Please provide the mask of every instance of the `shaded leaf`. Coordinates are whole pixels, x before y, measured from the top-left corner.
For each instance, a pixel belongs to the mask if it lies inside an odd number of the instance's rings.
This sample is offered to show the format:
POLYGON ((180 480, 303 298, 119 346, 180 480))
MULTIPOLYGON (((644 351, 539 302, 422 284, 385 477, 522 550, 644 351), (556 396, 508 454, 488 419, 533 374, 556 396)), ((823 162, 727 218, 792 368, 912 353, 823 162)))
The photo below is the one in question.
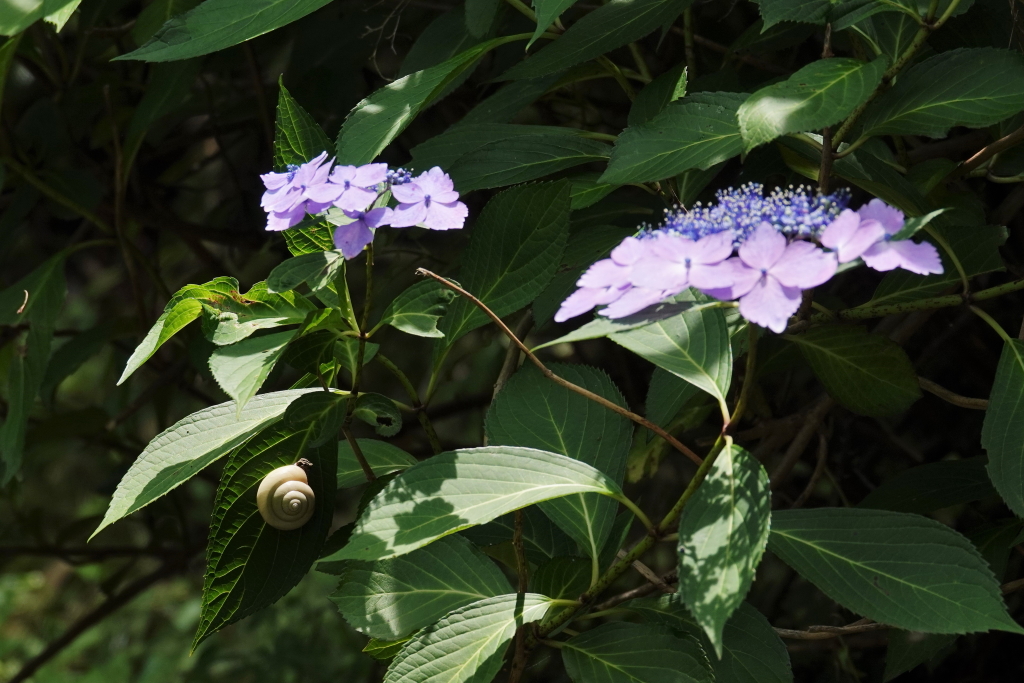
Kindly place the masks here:
POLYGON ((251 337, 232 345, 219 347, 214 351, 209 360, 209 367, 219 386, 230 396, 234 398, 237 406, 236 411, 239 415, 244 406, 257 392, 283 353, 285 348, 295 335, 294 330, 264 335, 259 337, 251 337))
POLYGON ((414 284, 397 296, 387 307, 378 326, 387 324, 399 330, 416 336, 437 338, 444 336, 437 326, 438 321, 444 314, 449 304, 456 295, 453 291, 432 280, 425 280, 414 284))
POLYGON ((575 135, 538 135, 515 137, 496 141, 460 156, 450 169, 450 174, 457 187, 464 192, 480 189, 496 188, 530 181, 583 164, 606 160, 611 153, 611 147, 603 142, 575 135))
MULTIPOLYGON (((401 449, 387 442, 374 439, 356 439, 361 451, 376 476, 381 476, 405 469, 417 463, 415 458, 401 449)), ((338 441, 338 463, 337 484, 338 488, 346 488, 366 483, 366 478, 351 446, 346 440, 338 441)))
POLYGON ((601 625, 584 633, 571 637, 562 647, 563 662, 570 677, 578 683, 712 683, 715 679, 708 666, 706 656, 696 641, 667 634, 648 625, 614 622, 601 625))
POLYGON ((314 290, 325 288, 335 281, 344 268, 344 256, 339 250, 313 252, 293 257, 282 262, 271 271, 266 282, 267 291, 271 293, 280 293, 295 289, 305 282, 314 290))
POLYGON ((859 503, 858 507, 903 512, 926 513, 950 506, 983 499, 997 494, 987 475, 985 458, 977 457, 960 460, 934 462, 911 468, 887 480, 871 492, 859 503))
POLYGON ((402 428, 402 416, 392 400, 382 395, 375 393, 359 393, 356 406, 353 412, 354 416, 373 427, 378 435, 386 437, 395 436, 402 428))
POLYGON ((1010 340, 1005 343, 996 372, 982 431, 982 444, 988 455, 988 474, 1001 497, 1018 517, 1024 517, 1024 401, 1024 341, 1010 340))
POLYGON ((555 599, 564 599, 575 600, 589 587, 591 579, 591 562, 585 558, 571 557, 556 557, 540 565, 530 576, 530 590, 555 599))
MULTIPOLYGON (((535 506, 522 509, 523 523, 523 544, 528 561, 538 565, 556 557, 578 555, 577 545, 535 506)), ((514 514, 507 514, 485 524, 467 529, 461 533, 478 546, 492 546, 512 541, 515 527, 514 514)))
POLYGON ((631 105, 628 116, 627 122, 630 127, 644 124, 656 117, 669 104, 686 95, 687 76, 685 63, 680 63, 657 77, 643 88, 631 105))

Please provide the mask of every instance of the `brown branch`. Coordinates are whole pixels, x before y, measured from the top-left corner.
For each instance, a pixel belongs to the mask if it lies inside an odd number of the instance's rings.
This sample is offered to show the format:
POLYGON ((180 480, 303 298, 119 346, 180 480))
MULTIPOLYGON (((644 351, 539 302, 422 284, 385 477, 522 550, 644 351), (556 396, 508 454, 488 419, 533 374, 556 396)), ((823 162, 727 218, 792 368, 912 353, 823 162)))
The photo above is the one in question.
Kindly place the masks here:
POLYGON ((835 404, 834 400, 826 394, 817 402, 805 416, 803 425, 794 438, 781 461, 777 465, 770 478, 770 487, 773 491, 786 480, 795 465, 803 453, 812 437, 827 414, 835 404))
POLYGON ((578 386, 558 376, 545 366, 516 336, 501 319, 476 297, 452 282, 424 268, 420 268, 415 272, 419 275, 430 277, 470 300, 490 318, 548 379, 609 409, 656 433, 680 452, 699 465, 703 459, 660 427, 646 419, 584 388, 578 386))
MULTIPOLYGON (((520 359, 520 349, 514 344, 510 344, 506 353, 504 361, 494 386, 492 397, 492 401, 506 384, 508 380, 518 367, 520 359)), ((534 323, 532 314, 528 309, 517 325, 514 333, 517 338, 524 339, 532 328, 534 323)))
MULTIPOLYGON (((660 590, 660 587, 650 582, 647 582, 642 585, 614 596, 594 606, 594 612, 603 611, 635 598, 644 597, 660 590)), ((678 578, 677 570, 673 570, 661 577, 662 584, 669 585, 675 583, 678 578)))
POLYGON ((1024 142, 1024 125, 1016 130, 986 146, 950 172, 943 180, 944 183, 963 177, 986 162, 995 155, 1019 144, 1024 142))
MULTIPOLYGON (((522 509, 515 511, 514 523, 513 544, 516 560, 516 568, 518 580, 518 594, 526 594, 528 587, 528 566, 526 558, 523 537, 524 516, 522 509)), ((528 658, 528 654, 526 624, 520 624, 515 635, 515 649, 508 683, 519 683, 525 670, 528 658)))
MULTIPOLYGON (((645 578, 648 583, 664 593, 674 593, 674 589, 670 588, 665 581, 640 560, 633 560, 632 567, 645 578)), ((620 560, 626 557, 625 551, 619 549, 617 556, 620 560)))
POLYGON ((795 509, 799 508, 808 500, 826 468, 826 464, 828 452, 828 444, 823 430, 819 429, 818 433, 819 443, 817 454, 817 460, 815 468, 804 490, 793 503, 789 509, 795 509))
POLYGON ((987 410, 989 404, 988 400, 984 399, 964 397, 949 390, 923 377, 918 378, 920 388, 934 395, 951 404, 961 407, 974 410, 987 410))

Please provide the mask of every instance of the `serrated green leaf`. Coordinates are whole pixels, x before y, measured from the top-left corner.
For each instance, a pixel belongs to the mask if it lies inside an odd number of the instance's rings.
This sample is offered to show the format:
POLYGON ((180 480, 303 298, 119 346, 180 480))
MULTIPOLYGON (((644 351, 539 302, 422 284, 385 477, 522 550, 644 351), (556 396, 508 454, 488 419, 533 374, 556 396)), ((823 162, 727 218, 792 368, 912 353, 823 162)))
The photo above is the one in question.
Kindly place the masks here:
MULTIPOLYGON (((933 229, 940 233, 957 257, 969 277, 1005 269, 998 248, 1005 243, 1008 234, 1004 226, 962 226, 932 225, 933 229)), ((922 276, 900 269, 887 273, 879 284, 867 305, 896 304, 942 294, 951 286, 960 281, 959 273, 949 256, 943 248, 937 246, 944 269, 942 274, 922 276)))
POLYGON ((253 285, 247 293, 241 294, 234 288, 225 293, 211 293, 195 299, 202 304, 204 314, 202 324, 203 331, 208 340, 219 346, 235 344, 249 337, 258 330, 301 324, 316 308, 311 302, 293 292, 273 293, 268 292, 266 283, 260 282, 253 285))
POLYGON ((155 0, 144 7, 137 17, 131 31, 131 36, 136 45, 143 45, 155 34, 157 30, 173 17, 193 9, 202 0, 155 0))
POLYGON ((739 446, 727 446, 717 457, 707 477, 685 508, 679 522, 679 593, 705 631, 720 659, 723 652, 723 630, 727 621, 741 603, 748 592, 767 542, 771 516, 771 498, 768 476, 762 465, 739 446))
POLYGON ((1015 51, 993 48, 952 49, 933 56, 913 66, 900 76, 893 88, 882 95, 865 111, 862 123, 862 135, 924 135, 936 138, 944 137, 953 126, 978 128, 994 124, 1024 109, 1024 57, 1015 51))
POLYGON ((481 600, 454 611, 439 621, 416 634, 395 658, 384 679, 384 683, 421 683, 426 673, 431 671, 430 683, 483 683, 492 679, 501 667, 505 646, 511 639, 518 625, 539 621, 548 610, 550 600, 544 596, 527 593, 522 595, 507 595, 481 600))
POLYGON ((644 624, 615 622, 605 624, 569 639, 562 647, 562 658, 569 676, 578 683, 712 683, 715 679, 708 666, 706 656, 698 644, 691 638, 679 638, 644 624))
MULTIPOLYGON (((515 374, 498 394, 488 411, 485 425, 489 444, 530 448, 561 454, 595 467, 617 484, 621 484, 632 434, 632 427, 629 420, 549 380, 533 367, 525 367, 515 374)), ((598 494, 577 494, 542 503, 540 507, 556 524, 579 544, 590 557, 596 557, 607 540, 615 519, 616 502, 598 494)), ((621 406, 625 406, 625 399, 605 373, 589 367, 554 364, 549 367, 557 374, 621 406)))
POLYGON ((471 35, 478 37, 482 37, 488 33, 495 19, 500 4, 500 0, 467 0, 465 4, 465 17, 466 25, 471 35))
MULTIPOLYGON (((568 234, 570 184, 563 180, 513 188, 497 195, 488 202, 477 220, 457 278, 464 288, 477 297, 498 316, 505 316, 528 304, 541 293, 551 279, 561 257, 568 234)), ((489 318, 472 303, 460 297, 453 300, 438 326, 445 336, 444 344, 448 347, 466 333, 489 322, 489 318)))
POLYGON ((820 129, 838 122, 850 114, 856 106, 865 101, 880 82, 886 67, 886 60, 881 58, 868 62, 844 58, 820 59, 799 70, 786 80, 758 90, 739 107, 737 114, 740 129, 747 151, 785 134, 820 129))
POLYGON ((537 26, 532 37, 527 45, 527 49, 546 31, 563 12, 575 4, 576 0, 533 0, 532 4, 536 13, 536 20, 537 26))
POLYGON ((370 162, 388 146, 422 110, 428 106, 445 87, 469 68, 487 52, 501 45, 520 39, 519 35, 494 39, 473 47, 438 65, 411 74, 393 82, 364 99, 350 112, 343 125, 336 143, 337 157, 340 163, 358 165, 370 162))
POLYGON ((45 17, 57 14, 64 10, 70 5, 77 6, 80 0, 23 0, 19 2, 6 2, 0 5, 0 35, 9 36, 14 36, 22 32, 35 22, 45 17))
MULTIPOLYGON (((580 130, 555 126, 542 126, 501 123, 469 123, 465 121, 422 143, 411 149, 412 160, 410 167, 415 170, 423 171, 435 166, 439 166, 447 170, 452 168, 457 161, 468 154, 475 152, 493 143, 516 138, 541 136, 571 138, 580 138, 580 130)), ((462 186, 456 183, 462 191, 462 186)))
POLYGON ((210 464, 242 444, 265 427, 280 418, 291 403, 304 394, 322 389, 297 389, 256 396, 237 416, 234 401, 219 404, 194 413, 179 421, 153 439, 133 463, 118 485, 101 523, 93 533, 93 537, 106 527, 149 504, 186 481, 210 464))
POLYGON ((571 210, 575 211, 589 207, 596 203, 616 189, 616 185, 605 183, 599 180, 601 174, 592 172, 576 175, 569 178, 572 184, 570 195, 571 210))
POLYGON ((1008 615, 998 585, 987 564, 967 539, 943 524, 919 515, 851 508, 826 508, 809 510, 774 510, 769 549, 839 604, 867 618, 904 629, 935 633, 964 633, 994 629, 1024 633, 1008 615))
POLYGON ((396 640, 433 623, 451 611, 482 599, 509 594, 513 589, 497 566, 467 540, 455 534, 400 557, 374 562, 348 562, 346 571, 341 575, 339 586, 331 598, 350 625, 361 633, 383 640, 396 640))
POLYGON ((738 155, 744 150, 736 112, 747 96, 745 94, 721 93, 698 93, 666 106, 662 112, 643 125, 629 127, 618 137, 607 169, 601 179, 605 182, 620 184, 656 181, 675 176, 689 169, 705 169, 738 155))
POLYGON ((321 391, 306 394, 293 401, 287 408, 282 420, 296 430, 301 430, 306 434, 307 446, 316 447, 328 442, 335 443, 342 423, 349 398, 347 394, 330 391, 321 391))
POLYGON ((199 626, 191 649, 220 629, 274 603, 299 582, 317 558, 333 521, 336 465, 334 443, 327 443, 315 448, 309 445, 309 432, 317 428, 315 424, 298 425, 283 421, 267 429, 231 455, 222 474, 212 517, 199 626), (295 464, 301 457, 313 464, 306 470, 309 485, 314 493, 314 511, 310 521, 296 529, 283 531, 266 524, 257 509, 256 490, 265 476, 278 467, 295 464))
POLYGON ((389 660, 396 656, 401 650, 411 637, 409 637, 395 641, 383 641, 376 639, 371 639, 363 649, 362 652, 366 653, 375 659, 380 660, 389 660))
MULTIPOLYGON (((577 545, 553 523, 538 508, 529 507, 521 510, 523 519, 523 545, 528 560, 534 564, 541 564, 557 557, 578 555, 577 545)), ((482 547, 512 542, 515 529, 514 514, 507 514, 487 523, 464 530, 461 534, 469 539, 475 544, 482 547)))
POLYGON ((658 366, 652 376, 645 403, 646 407, 645 414, 648 419, 664 429, 691 398, 696 395, 699 390, 697 386, 658 366))
POLYGON ((271 293, 280 293, 292 290, 305 282, 314 290, 321 289, 334 282, 339 272, 344 266, 344 256, 339 250, 330 250, 304 254, 285 260, 273 269, 267 278, 266 285, 267 291, 271 293))
POLYGON ((575 600, 589 587, 591 579, 591 562, 585 558, 571 557, 556 557, 540 565, 530 576, 530 586, 531 590, 555 599, 564 599, 575 600))
POLYGON ((402 428, 402 416, 392 400, 382 395, 375 393, 361 393, 358 397, 356 406, 353 412, 354 416, 373 427, 378 435, 386 437, 395 436, 402 428))
MULTIPOLYGON (((721 658, 709 657, 716 683, 792 683, 793 677, 787 649, 766 618, 749 603, 743 602, 727 622, 723 634, 723 654, 721 658)), ((642 615, 646 621, 658 624, 698 639, 707 650, 711 649, 706 634, 686 608, 678 593, 654 598, 635 599, 623 606, 642 615)))
POLYGON ((281 83, 276 113, 274 149, 274 163, 276 168, 282 171, 290 164, 302 164, 331 149, 330 141, 319 126, 281 83))
POLYGON ((414 284, 397 296, 387 307, 378 325, 390 325, 399 330, 415 336, 436 338, 445 336, 437 327, 438 321, 444 314, 455 295, 453 291, 432 280, 426 280, 414 284))
POLYGON ((686 95, 687 76, 685 63, 680 63, 657 77, 642 89, 631 105, 626 123, 631 127, 642 125, 655 118, 669 104, 686 95))
POLYGON ((540 78, 512 82, 503 86, 495 93, 478 104, 463 117, 458 126, 489 123, 508 123, 522 110, 547 92, 549 88, 560 78, 561 73, 556 73, 540 78))
POLYGON ((326 5, 330 0, 207 0, 194 9, 170 19, 146 44, 134 51, 114 58, 120 60, 134 59, 152 62, 174 61, 207 54, 241 43, 295 21, 326 5))
MULTIPOLYGON (((612 249, 625 238, 634 234, 636 230, 610 225, 596 225, 570 233, 563 255, 554 275, 545 289, 533 302, 533 314, 538 328, 550 321, 561 304, 576 288, 576 282, 582 273, 596 261, 606 257, 612 249)), ((574 183, 572 192, 576 192, 578 186, 574 183)), ((572 202, 577 198, 573 195, 572 202)))
POLYGON ((461 156, 450 168, 450 174, 456 186, 463 192, 507 186, 530 181, 583 164, 607 160, 612 148, 603 142, 574 135, 553 135, 536 135, 516 137, 495 141, 461 156))
POLYGON ((997 491, 1013 512, 1020 517, 1024 517, 1024 408, 1021 400, 1024 395, 1024 341, 1010 340, 1005 343, 996 372, 982 431, 982 445, 989 457, 988 473, 997 491))
MULTIPOLYGON (((381 476, 405 469, 417 463, 415 458, 401 449, 387 442, 374 439, 356 439, 361 451, 376 476, 381 476)), ((338 488, 346 488, 366 483, 366 477, 349 443, 343 440, 338 442, 338 465, 337 482, 338 488)))
POLYGON ((258 391, 283 353, 286 347, 295 335, 295 331, 286 331, 248 338, 233 345, 218 347, 209 358, 209 368, 221 389, 236 401, 236 412, 240 415, 245 405, 258 391))
POLYGON ((375 560, 402 555, 442 537, 526 506, 570 494, 592 492, 614 497, 622 495, 617 485, 602 473, 586 464, 561 455, 531 449, 508 447, 486 447, 443 453, 421 462, 405 471, 385 487, 371 502, 358 521, 348 545, 328 560, 352 559, 375 560))
MULTIPOLYGON (((350 373, 354 376, 356 368, 359 362, 359 342, 356 338, 349 336, 344 336, 339 339, 335 345, 334 356, 338 363, 350 373)), ((369 363, 375 356, 379 349, 380 345, 372 342, 364 342, 362 365, 369 363)))
POLYGON ((869 333, 865 328, 843 325, 824 325, 810 329, 807 333, 786 337, 796 344, 830 395, 850 410, 863 415, 876 416, 896 415, 904 411, 921 396, 916 373, 907 355, 896 343, 884 336, 869 333))
POLYGON ((612 0, 586 15, 572 25, 564 34, 533 56, 508 70, 501 78, 508 80, 535 78, 555 72, 598 57, 609 51, 640 39, 673 20, 691 4, 693 0, 612 0))
POLYGON ((787 21, 816 24, 824 24, 832 5, 832 0, 758 0, 759 9, 764 21, 763 29, 765 30, 782 21, 787 21))
POLYGON ((986 458, 976 457, 963 460, 935 462, 908 469, 887 480, 871 492, 859 503, 857 507, 903 512, 926 513, 950 506, 987 498, 997 494, 986 474, 986 458))
POLYGON ((938 657, 939 653, 946 649, 956 640, 957 636, 948 634, 929 634, 925 633, 891 629, 888 633, 888 647, 886 653, 885 668, 883 676, 883 683, 887 682, 923 663, 931 661, 938 657))
POLYGON ((733 358, 728 327, 724 314, 719 307, 687 310, 679 315, 630 330, 610 334, 609 338, 658 366, 697 386, 723 404, 731 381, 733 358))

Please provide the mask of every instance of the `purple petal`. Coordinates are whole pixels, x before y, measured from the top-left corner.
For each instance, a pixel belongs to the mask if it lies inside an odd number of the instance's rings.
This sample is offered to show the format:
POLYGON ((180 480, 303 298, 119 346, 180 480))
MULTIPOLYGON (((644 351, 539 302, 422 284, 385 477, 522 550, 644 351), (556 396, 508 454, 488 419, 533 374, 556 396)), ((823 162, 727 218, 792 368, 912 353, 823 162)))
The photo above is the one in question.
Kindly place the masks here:
MULTIPOLYGON (((391 227, 398 228, 414 226, 422 222, 426 218, 427 212, 427 207, 422 202, 402 204, 394 209, 394 213, 391 223, 391 227)), ((404 185, 394 188, 403 187, 407 187, 404 185)))
POLYGON ((701 289, 708 295, 723 301, 734 300, 748 293, 762 277, 761 270, 751 268, 745 265, 740 258, 734 257, 723 262, 722 267, 730 269, 733 283, 730 287, 701 289))
POLYGON ((330 202, 322 202, 306 201, 304 204, 304 208, 305 212, 312 215, 316 215, 322 213, 332 205, 330 202))
POLYGON ((691 269, 683 262, 653 254, 647 257, 642 258, 633 265, 619 268, 627 272, 628 279, 634 286, 663 290, 681 291, 690 285, 691 275, 691 269))
POLYGON ((612 260, 620 265, 631 265, 648 254, 649 244, 648 240, 640 240, 634 237, 627 237, 617 247, 612 250, 610 255, 612 260))
POLYGON ((339 194, 333 202, 335 206, 344 210, 357 211, 365 210, 369 205, 375 201, 378 195, 376 191, 355 186, 351 186, 339 194))
POLYGON ((886 233, 882 225, 874 219, 862 220, 858 214, 849 210, 844 210, 836 220, 822 234, 821 241, 824 246, 835 249, 839 263, 846 263, 859 257, 871 246, 883 238, 886 233))
POLYGON ((883 227, 887 234, 894 234, 898 232, 903 228, 904 222, 904 215, 902 211, 888 205, 880 199, 874 198, 868 204, 861 207, 858 212, 862 220, 874 220, 879 222, 883 227))
POLYGON ((615 301, 599 313, 613 319, 629 316, 661 301, 666 296, 662 290, 656 289, 633 287, 624 293, 615 301))
POLYGON ((281 212, 272 212, 268 213, 268 222, 266 228, 269 231, 280 231, 285 230, 301 222, 305 215, 304 207, 300 206, 287 211, 281 212))
POLYGON ((693 259, 704 264, 717 264, 730 257, 733 251, 733 238, 731 232, 722 232, 703 237, 697 241, 693 259))
POLYGON ((389 225, 393 215, 393 210, 386 207, 379 207, 365 212, 363 220, 370 228, 377 228, 382 226, 389 225))
POLYGON ((345 258, 350 259, 354 258, 373 240, 373 233, 362 219, 340 226, 335 229, 333 236, 335 246, 342 251, 345 258))
POLYGON ((453 181, 450 178, 440 167, 435 166, 414 179, 414 182, 422 188, 425 195, 429 195, 434 196, 453 191, 454 187, 453 181))
POLYGON ((645 262, 650 258, 682 264, 688 259, 692 260, 698 252, 695 241, 678 235, 668 234, 662 234, 652 239, 647 241, 646 248, 648 256, 640 260, 645 262))
POLYGON ((425 197, 426 192, 415 182, 411 182, 400 185, 394 185, 391 189, 393 196, 401 203, 413 203, 422 202, 425 197))
POLYGON ((337 165, 334 168, 330 176, 330 181, 335 184, 343 186, 346 180, 350 182, 354 180, 357 170, 355 166, 349 165, 337 165))
POLYGON ((739 258, 748 266, 758 270, 771 268, 786 250, 787 239, 766 222, 762 222, 739 248, 739 258))
POLYGON ((885 241, 881 241, 866 250, 862 255, 865 264, 875 270, 884 272, 892 270, 901 265, 901 258, 899 253, 895 250, 891 248, 891 242, 885 241))
POLYGON ((351 180, 352 184, 362 188, 372 188, 381 183, 385 182, 387 178, 387 164, 383 163, 377 163, 375 164, 367 164, 354 169, 353 176, 351 180))
POLYGON ((282 173, 270 172, 270 173, 259 175, 267 190, 276 190, 288 184, 288 173, 282 173))
POLYGON ((800 288, 783 286, 778 280, 770 275, 760 279, 750 291, 739 300, 739 310, 742 316, 749 321, 768 328, 777 333, 782 333, 786 328, 789 319, 799 308, 801 301, 800 288))
POLYGON ((316 202, 330 204, 342 194, 343 186, 329 182, 325 182, 316 185, 308 186, 304 193, 305 197, 316 202))
POLYGON ((580 288, 568 297, 562 304, 554 316, 554 321, 559 323, 587 312, 591 310, 596 306, 612 303, 622 295, 626 290, 625 288, 612 288, 580 288))
POLYGON ((426 208, 426 216, 421 222, 425 228, 436 230, 462 229, 468 216, 468 207, 461 202, 445 203, 431 201, 426 208))
POLYGON ((835 274, 837 267, 835 254, 825 252, 808 242, 804 241, 796 241, 787 246, 786 250, 769 272, 774 277, 784 286, 805 289, 818 286, 828 280, 835 274))
POLYGON ((890 250, 899 255, 899 267, 920 275, 941 274, 944 270, 939 253, 935 246, 927 242, 915 243, 911 239, 889 242, 890 250))
POLYGON ((712 290, 719 291, 726 288, 730 288, 736 283, 735 266, 722 261, 710 264, 694 263, 690 269, 690 285, 701 290, 712 290))
POLYGON ((577 286, 588 288, 621 287, 630 286, 630 266, 620 266, 610 259, 602 259, 591 265, 581 276, 577 282, 577 286))

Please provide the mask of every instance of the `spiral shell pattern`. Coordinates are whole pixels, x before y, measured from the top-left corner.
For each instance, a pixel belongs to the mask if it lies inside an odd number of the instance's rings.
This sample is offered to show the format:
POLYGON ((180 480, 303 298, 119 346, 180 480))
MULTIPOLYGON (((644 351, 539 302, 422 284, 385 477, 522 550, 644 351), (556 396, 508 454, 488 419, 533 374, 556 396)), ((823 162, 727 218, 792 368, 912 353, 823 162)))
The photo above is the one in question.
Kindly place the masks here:
POLYGON ((315 508, 315 495, 308 483, 306 472, 295 464, 274 469, 261 481, 257 493, 257 504, 260 514, 268 525, 281 530, 293 530, 306 524, 312 516, 315 508))

